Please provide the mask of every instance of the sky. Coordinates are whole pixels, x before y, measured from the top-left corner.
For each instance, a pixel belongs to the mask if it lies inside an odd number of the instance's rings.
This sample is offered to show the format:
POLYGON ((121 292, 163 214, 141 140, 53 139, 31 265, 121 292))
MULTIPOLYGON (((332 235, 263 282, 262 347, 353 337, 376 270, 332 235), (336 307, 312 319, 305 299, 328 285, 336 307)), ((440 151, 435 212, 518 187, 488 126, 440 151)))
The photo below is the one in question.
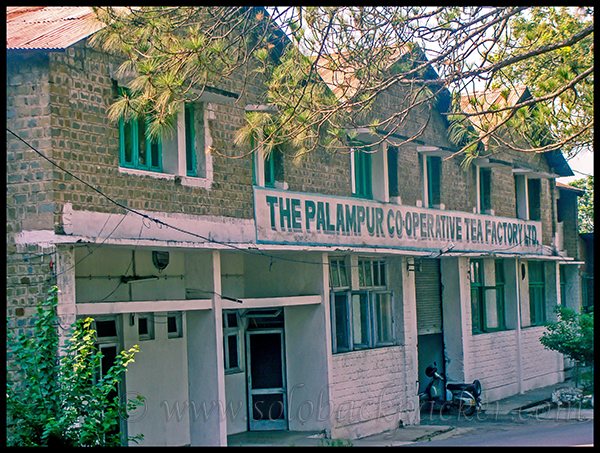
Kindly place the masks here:
MULTIPOLYGON (((584 149, 571 159, 568 162, 575 176, 571 177, 567 177, 557 178, 557 181, 567 184, 578 179, 581 179, 588 175, 594 175, 594 167, 593 152, 586 149, 584 149)), ((281 11, 286 7, 280 7, 281 11)), ((283 27, 286 28, 282 23, 279 24, 283 27)))
POLYGON ((557 178, 557 181, 566 184, 578 179, 581 179, 588 175, 594 175, 594 164, 593 151, 584 150, 579 153, 572 159, 567 161, 575 174, 575 177, 569 177, 557 178))

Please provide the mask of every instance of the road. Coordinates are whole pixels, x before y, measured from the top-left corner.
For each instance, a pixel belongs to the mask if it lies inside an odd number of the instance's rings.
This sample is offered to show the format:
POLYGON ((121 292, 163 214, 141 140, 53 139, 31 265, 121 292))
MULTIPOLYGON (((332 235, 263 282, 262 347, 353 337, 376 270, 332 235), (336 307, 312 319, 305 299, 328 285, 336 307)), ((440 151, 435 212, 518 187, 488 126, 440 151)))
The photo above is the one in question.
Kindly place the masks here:
POLYGON ((430 441, 414 444, 414 446, 585 446, 593 446, 593 420, 579 421, 535 420, 524 424, 498 423, 477 424, 470 432, 445 439, 435 440, 435 436, 430 441))

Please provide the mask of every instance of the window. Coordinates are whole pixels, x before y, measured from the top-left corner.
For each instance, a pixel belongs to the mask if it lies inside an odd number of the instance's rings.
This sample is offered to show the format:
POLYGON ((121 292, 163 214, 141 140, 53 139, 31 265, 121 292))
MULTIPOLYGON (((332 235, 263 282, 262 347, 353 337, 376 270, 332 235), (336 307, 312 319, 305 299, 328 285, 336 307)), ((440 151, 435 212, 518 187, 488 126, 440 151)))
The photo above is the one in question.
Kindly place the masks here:
MULTIPOLYGON (((332 277, 331 285, 334 290, 331 294, 333 353, 393 345, 395 337, 393 330, 393 301, 392 292, 386 290, 386 265, 384 261, 359 259, 358 266, 359 291, 340 291, 342 285, 336 285, 336 281, 341 283, 342 277, 332 277)), ((330 270, 331 274, 338 273, 342 268, 345 276, 345 266, 341 266, 338 260, 330 260, 330 270)))
POLYGON ((399 193, 398 174, 398 148, 393 146, 389 146, 387 152, 388 185, 389 197, 391 199, 400 195, 399 193))
POLYGON ((186 103, 184 107, 184 120, 185 140, 186 162, 186 176, 198 176, 197 166, 196 163, 197 159, 195 131, 195 108, 194 104, 186 103))
POLYGON ((505 316, 505 284, 504 265, 502 260, 471 260, 471 295, 472 317, 472 329, 473 333, 481 333, 506 329, 505 316), (490 285, 491 280, 494 284, 490 285), (490 274, 493 269, 493 275, 490 274), (491 266, 493 262, 493 268, 491 266))
POLYGON ((528 202, 528 208, 529 220, 541 220, 541 179, 531 179, 527 178, 528 202))
POLYGON ((479 182, 478 186, 479 196, 479 213, 491 213, 492 206, 491 205, 491 169, 487 168, 476 167, 476 171, 478 171, 479 175, 479 182))
POLYGON ((393 344, 394 339, 393 326, 393 313, 392 296, 391 292, 379 292, 374 293, 375 301, 374 299, 375 313, 375 338, 376 344, 393 344))
POLYGON ((275 181, 283 181, 283 157, 281 153, 278 148, 274 148, 265 159, 264 167, 265 179, 264 187, 268 187, 275 188, 275 181))
POLYGON ((363 288, 374 287, 386 287, 386 265, 385 261, 367 260, 358 260, 359 278, 359 287, 363 288))
POLYGON ((541 220, 541 179, 539 178, 529 177, 525 175, 516 175, 515 178, 516 203, 517 211, 517 218, 528 220, 541 220))
POLYGON ((340 292, 336 293, 332 293, 332 310, 333 352, 343 352, 351 350, 350 333, 350 327, 349 323, 350 317, 348 297, 350 293, 348 292, 340 292))
POLYGON ((371 153, 361 150, 354 150, 351 154, 352 187, 352 195, 357 197, 369 199, 373 199, 372 182, 372 172, 371 153))
MULTIPOLYGON (((163 136, 156 140, 150 140, 147 136, 147 117, 142 115, 126 122, 123 117, 119 121, 119 164, 122 169, 138 170, 161 174, 163 178, 167 175, 180 175, 182 184, 203 187, 212 182, 212 156, 204 151, 211 143, 207 119, 214 118, 214 113, 205 103, 197 102, 195 103, 182 103, 177 114, 175 128, 176 134, 163 136)), ((120 87, 119 93, 127 93, 128 89, 120 87)))
POLYGON ((272 149, 267 155, 261 147, 254 153, 253 166, 253 183, 261 187, 274 188, 276 181, 284 182, 283 153, 277 148, 272 149))
POLYGON ((560 288, 561 304, 565 305, 566 306, 567 305, 566 294, 566 280, 567 282, 566 273, 566 266, 564 265, 559 265, 559 276, 560 280, 559 283, 560 288))
MULTIPOLYGON (((118 354, 122 349, 122 345, 120 337, 121 328, 120 323, 120 319, 116 317, 98 317, 92 322, 92 327, 96 332, 95 348, 102 354, 98 368, 93 371, 93 380, 98 383, 103 377, 107 375, 112 366, 114 366, 118 354)), ((124 394, 124 382, 117 382, 110 390, 107 397, 112 400, 121 396, 124 394)), ((119 424, 110 430, 110 434, 119 434, 119 432, 125 432, 127 422, 124 418, 120 418, 119 424)))
POLYGON ((137 314, 138 336, 140 341, 149 340, 154 340, 154 315, 151 313, 147 313, 143 314, 137 314))
POLYGON ((330 275, 330 287, 333 289, 347 288, 349 286, 345 261, 342 257, 338 259, 330 259, 329 267, 330 275))
POLYGON ((442 164, 441 157, 432 155, 423 154, 424 184, 424 191, 425 207, 439 207, 441 203, 441 166, 442 164))
POLYGON ((168 338, 183 338, 183 325, 182 316, 183 316, 182 312, 177 312, 175 313, 168 313, 167 318, 167 334, 168 338))
POLYGON ((125 122, 122 117, 119 122, 120 164, 123 167, 158 172, 162 171, 162 147, 160 141, 152 141, 147 137, 146 118, 144 116, 125 122))
POLYGON ((238 313, 237 311, 232 311, 224 310, 222 314, 223 322, 223 329, 224 339, 223 343, 224 351, 224 364, 226 373, 233 373, 242 371, 241 352, 241 325, 238 313))
POLYGON ((542 325, 546 322, 545 289, 544 267, 544 263, 540 261, 528 261, 529 283, 530 322, 531 326, 542 325))

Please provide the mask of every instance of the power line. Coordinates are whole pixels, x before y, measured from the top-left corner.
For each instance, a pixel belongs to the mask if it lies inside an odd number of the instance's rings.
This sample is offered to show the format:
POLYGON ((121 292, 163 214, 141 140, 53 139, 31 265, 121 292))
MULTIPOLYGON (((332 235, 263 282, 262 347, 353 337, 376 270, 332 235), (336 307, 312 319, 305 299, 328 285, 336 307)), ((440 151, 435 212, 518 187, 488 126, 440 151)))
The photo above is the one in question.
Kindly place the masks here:
MULTIPOLYGON (((285 257, 270 254, 256 247, 254 251, 242 248, 230 243, 220 241, 177 227, 128 207, 120 203, 107 195, 100 190, 83 180, 71 172, 65 169, 42 153, 7 127, 7 131, 43 158, 62 171, 71 176, 96 192, 117 206, 142 218, 150 221, 155 223, 160 227, 164 226, 188 235, 204 240, 204 241, 228 247, 240 252, 250 254, 255 256, 258 255, 271 259, 270 269, 274 260, 278 260, 298 263, 322 265, 328 264, 321 261, 311 261, 285 257)), ((97 248, 104 244, 125 218, 124 216, 119 223, 103 241, 99 244, 97 248)), ((92 251, 73 265, 70 269, 93 253, 92 251)), ((521 242, 510 247, 509 249, 519 246, 521 242)), ((500 249, 491 251, 488 253, 500 252, 500 249)), ((345 266, 349 268, 353 266, 345 266)))
POLYGON ((7 127, 6 130, 44 159, 59 169, 77 180, 93 190, 117 206, 125 210, 157 224, 159 227, 164 226, 179 232, 193 236, 208 242, 232 248, 237 251, 254 255, 262 255, 272 260, 276 259, 281 260, 309 264, 316 264, 321 265, 326 264, 320 261, 313 261, 301 260, 273 255, 267 253, 257 248, 255 250, 247 250, 229 243, 220 241, 174 226, 128 207, 118 202, 87 182, 80 178, 51 159, 46 156, 14 132, 7 127))

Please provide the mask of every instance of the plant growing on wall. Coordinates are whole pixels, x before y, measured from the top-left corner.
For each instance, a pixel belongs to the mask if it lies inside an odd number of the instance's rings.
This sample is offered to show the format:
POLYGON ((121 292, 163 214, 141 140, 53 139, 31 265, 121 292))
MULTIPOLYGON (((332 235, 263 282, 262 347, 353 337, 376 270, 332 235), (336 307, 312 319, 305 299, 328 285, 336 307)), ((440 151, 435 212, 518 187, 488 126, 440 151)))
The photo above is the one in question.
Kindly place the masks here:
MULTIPOLYGON (((73 325, 71 334, 63 348, 63 352, 59 354, 59 319, 57 315, 57 287, 52 287, 45 303, 39 302, 37 309, 37 318, 31 334, 16 335, 7 331, 8 350, 14 355, 7 374, 7 446, 118 446, 121 442, 118 428, 120 417, 127 417, 127 413, 143 403, 142 397, 121 404, 115 390, 129 364, 140 349, 137 345, 117 355, 113 366, 100 378, 97 373, 102 356, 95 346, 95 332, 92 328, 92 318, 80 320, 73 325)), ((135 441, 139 436, 129 439, 135 441)))

